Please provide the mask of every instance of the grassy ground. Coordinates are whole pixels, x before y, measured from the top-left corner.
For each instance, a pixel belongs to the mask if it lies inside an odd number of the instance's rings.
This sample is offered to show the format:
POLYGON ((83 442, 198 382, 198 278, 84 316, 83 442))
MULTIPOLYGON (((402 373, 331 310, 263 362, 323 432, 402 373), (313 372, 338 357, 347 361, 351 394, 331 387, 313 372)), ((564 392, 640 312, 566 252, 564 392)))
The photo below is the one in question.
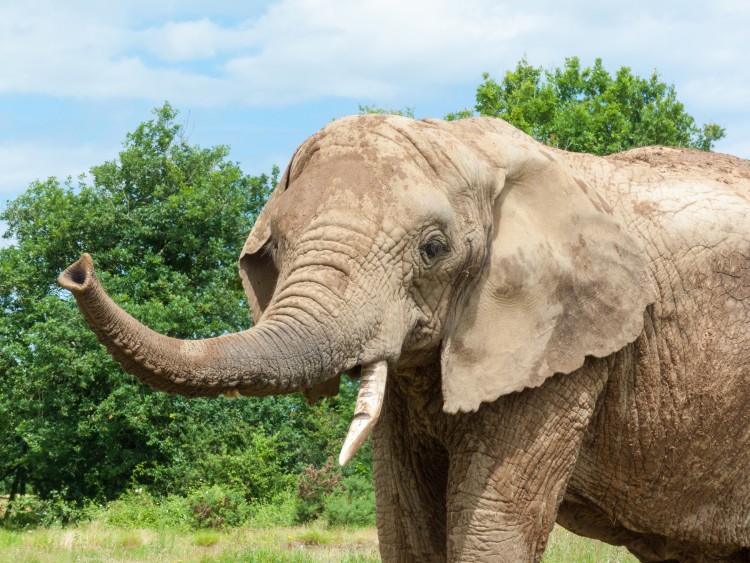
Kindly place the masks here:
POLYGON ((26 532, 11 532, 0 530, 0 559, 5 561, 44 562, 102 561, 113 562, 168 562, 187 561, 303 563, 318 561, 367 562, 379 561, 375 529, 351 530, 331 530, 310 527, 276 528, 266 530, 236 529, 224 532, 212 531, 181 532, 174 530, 119 529, 93 522, 79 527, 63 529, 57 528, 38 529, 26 532))
POLYGON ((616 547, 596 541, 574 535, 560 526, 556 526, 551 536, 542 561, 544 563, 637 563, 637 559, 633 556, 623 547, 616 547))
MULTIPOLYGON (((262 530, 245 528, 226 531, 195 531, 191 532, 171 530, 122 529, 97 522, 92 522, 77 527, 67 528, 45 528, 22 532, 0 531, 0 559, 4 561, 45 562, 153 562, 166 563, 179 561, 304 563, 311 562, 339 562, 362 563, 379 561, 376 533, 374 529, 346 530, 311 527, 277 528, 262 530)), ((635 562, 625 550, 577 537, 558 527, 554 532, 543 561, 547 563, 568 562, 635 562)))

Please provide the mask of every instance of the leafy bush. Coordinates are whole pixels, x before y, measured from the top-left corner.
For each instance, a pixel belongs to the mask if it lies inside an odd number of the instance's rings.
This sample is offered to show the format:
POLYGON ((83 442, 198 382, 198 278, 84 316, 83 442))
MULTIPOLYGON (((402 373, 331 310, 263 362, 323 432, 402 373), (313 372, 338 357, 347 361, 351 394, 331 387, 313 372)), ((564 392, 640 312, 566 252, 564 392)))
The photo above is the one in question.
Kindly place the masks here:
POLYGON ((116 500, 111 502, 101 510, 101 516, 108 524, 124 528, 175 529, 188 529, 192 524, 190 506, 185 498, 176 496, 156 497, 141 489, 136 489, 127 493, 116 500))
POLYGON ((297 523, 298 497, 292 490, 287 490, 270 500, 252 503, 252 515, 248 524, 254 528, 290 527, 297 523))
POLYGON ((316 519, 322 515, 326 497, 339 487, 339 482, 343 476, 339 468, 334 465, 333 457, 330 457, 324 466, 317 470, 312 464, 304 468, 302 473, 298 478, 298 491, 297 518, 298 522, 303 523, 316 519))
POLYGON ((62 525, 77 521, 83 517, 84 511, 75 504, 65 501, 58 492, 54 491, 49 499, 42 499, 34 495, 23 495, 15 498, 9 510, 2 521, 4 527, 11 529, 19 529, 43 526, 62 525))
POLYGON ((255 502, 268 500, 293 487, 294 477, 285 467, 284 442, 275 436, 268 436, 258 430, 253 434, 249 424, 242 419, 243 411, 225 414, 226 421, 208 421, 208 430, 200 429, 185 436, 169 437, 164 445, 170 447, 177 438, 185 438, 185 445, 180 448, 181 456, 174 458, 171 464, 139 468, 136 474, 137 480, 149 483, 160 491, 188 495, 194 491, 217 485, 243 491, 248 500, 255 502), (235 421, 237 430, 227 429, 235 421))
POLYGON ((248 520, 251 514, 251 509, 242 490, 219 486, 214 486, 194 493, 187 499, 192 513, 194 525, 199 528, 222 528, 242 525, 248 520))
POLYGON ((329 526, 353 527, 374 525, 376 512, 374 487, 371 479, 361 475, 352 475, 342 479, 339 488, 326 498, 324 504, 323 515, 329 526))

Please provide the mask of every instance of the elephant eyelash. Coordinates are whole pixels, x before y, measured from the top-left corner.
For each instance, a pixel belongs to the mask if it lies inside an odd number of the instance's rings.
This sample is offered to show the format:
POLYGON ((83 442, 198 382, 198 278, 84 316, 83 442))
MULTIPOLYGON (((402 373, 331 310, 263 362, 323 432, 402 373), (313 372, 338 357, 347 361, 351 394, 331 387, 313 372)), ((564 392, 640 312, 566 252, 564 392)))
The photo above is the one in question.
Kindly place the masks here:
POLYGON ((442 238, 434 237, 419 245, 419 253, 423 263, 427 266, 431 266, 435 264, 442 255, 446 253, 448 249, 447 244, 442 238))

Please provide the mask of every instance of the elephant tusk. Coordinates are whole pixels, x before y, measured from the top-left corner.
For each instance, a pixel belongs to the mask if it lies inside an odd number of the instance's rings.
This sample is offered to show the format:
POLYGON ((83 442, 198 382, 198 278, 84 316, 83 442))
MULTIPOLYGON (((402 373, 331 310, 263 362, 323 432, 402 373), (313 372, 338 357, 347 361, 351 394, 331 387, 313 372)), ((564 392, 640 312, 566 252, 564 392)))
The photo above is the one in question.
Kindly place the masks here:
POLYGON ((366 439, 379 418, 384 398, 387 375, 387 362, 379 361, 374 363, 363 366, 359 390, 353 419, 339 457, 339 463, 342 467, 353 457, 366 439))

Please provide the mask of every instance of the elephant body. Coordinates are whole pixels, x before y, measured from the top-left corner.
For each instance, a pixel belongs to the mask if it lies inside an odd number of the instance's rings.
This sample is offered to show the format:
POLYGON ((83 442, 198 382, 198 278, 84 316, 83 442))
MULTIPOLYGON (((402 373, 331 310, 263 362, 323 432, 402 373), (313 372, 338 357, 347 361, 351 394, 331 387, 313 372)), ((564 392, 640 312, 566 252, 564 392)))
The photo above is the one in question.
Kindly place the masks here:
POLYGON ((750 417, 747 409, 750 387, 750 305, 750 167, 747 162, 721 155, 671 148, 643 148, 609 158, 606 167, 582 156, 573 157, 620 212, 633 237, 641 238, 659 298, 647 308, 643 333, 628 348, 627 364, 610 375, 584 439, 558 520, 575 532, 626 545, 645 560, 748 560, 750 541, 750 479, 746 470, 750 465, 750 417))
POLYGON ((310 400, 337 392, 339 372, 361 374, 362 383, 354 420, 341 454, 344 463, 372 430, 379 538, 383 561, 537 561, 555 521, 576 533, 627 547, 643 561, 747 561, 750 547, 750 373, 750 304, 750 164, 734 157, 672 148, 644 148, 603 158, 546 148, 500 120, 480 118, 448 122, 381 116, 359 116, 337 120, 302 144, 248 238, 240 259, 240 272, 256 326, 242 333, 198 342, 182 342, 153 333, 113 305, 98 284, 87 256, 61 274, 61 284, 73 291, 89 324, 123 367, 154 388, 189 395, 260 395, 302 390, 310 400))
MULTIPOLYGON (((555 520, 577 534, 627 547, 644 561, 747 560, 750 535, 748 520, 750 497, 750 387, 748 334, 750 323, 750 243, 750 165, 726 156, 674 148, 648 147, 602 159, 585 155, 565 155, 586 182, 600 189, 649 258, 649 270, 660 297, 644 311, 644 330, 635 341, 604 360, 590 357, 578 371, 483 406, 470 417, 442 414, 439 365, 432 366, 411 398, 408 385, 385 400, 386 408, 396 404, 400 419, 376 431, 376 436, 399 429, 397 438, 384 436, 376 442, 376 466, 391 466, 393 442, 402 442, 404 460, 414 455, 419 437, 431 436, 418 466, 379 470, 394 477, 376 482, 392 482, 379 506, 394 507, 408 495, 398 483, 405 474, 419 475, 419 467, 443 470, 420 478, 441 483, 447 494, 452 470, 464 488, 472 481, 477 493, 459 535, 479 537, 478 544, 468 551, 454 544, 461 560, 499 560, 490 548, 494 539, 464 533, 475 517, 480 530, 499 517, 503 519, 486 532, 494 537, 509 524, 508 543, 528 532, 522 548, 502 551, 508 560, 533 559, 555 520), (538 432, 529 443, 516 437, 497 452, 480 459, 488 433, 512 437, 528 421, 537 428, 520 433, 527 438, 538 432), (464 449, 472 440, 483 468, 451 468, 450 458, 468 458, 464 449), (519 496, 546 487, 547 504, 529 503, 519 496), (536 464, 553 464, 563 460, 567 465, 537 476, 536 464), (560 398, 567 409, 582 409, 561 415, 560 398), (492 502, 513 507, 505 511, 494 508, 492 502), (427 395, 434 404, 414 404, 427 395), (434 421, 427 429, 419 425, 426 420, 434 421), (518 509, 534 510, 531 514, 517 514, 518 509), (531 419, 524 409, 537 410, 531 419), (521 467, 517 475, 507 467, 521 467), (481 513, 484 504, 492 515, 481 513)), ((386 559, 410 559, 398 556, 411 550, 393 538, 410 529, 403 543, 431 531, 448 498, 439 496, 426 505, 421 516, 401 521, 382 509, 381 528, 388 528, 387 546, 397 546, 386 559)), ((443 551, 426 556, 428 549, 414 556, 414 560, 442 560, 443 551)), ((413 492, 425 489, 416 481, 408 485, 413 492)))

